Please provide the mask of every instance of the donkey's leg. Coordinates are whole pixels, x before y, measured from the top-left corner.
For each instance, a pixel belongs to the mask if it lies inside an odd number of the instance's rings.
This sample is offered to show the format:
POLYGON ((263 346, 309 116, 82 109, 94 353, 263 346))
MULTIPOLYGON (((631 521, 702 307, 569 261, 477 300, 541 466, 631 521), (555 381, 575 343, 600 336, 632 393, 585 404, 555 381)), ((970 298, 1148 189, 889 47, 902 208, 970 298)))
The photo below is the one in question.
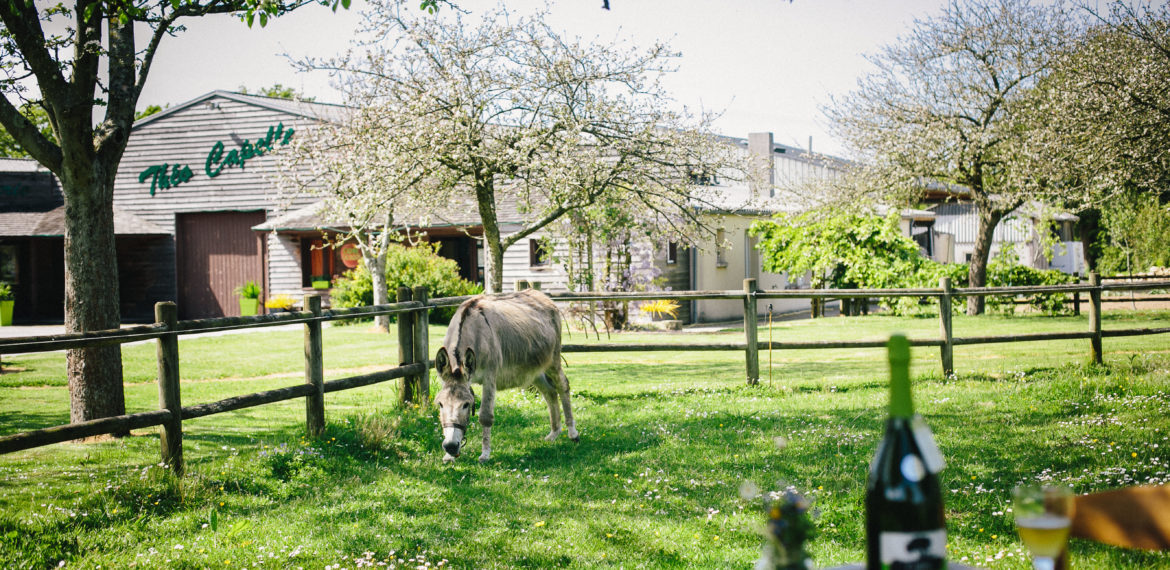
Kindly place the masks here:
POLYGON ((575 422, 571 407, 569 382, 558 359, 555 366, 549 372, 553 373, 557 379, 555 387, 563 408, 565 419, 565 423, 570 439, 575 442, 579 440, 579 434, 575 426, 575 422))
POLYGON ((544 397, 548 406, 551 431, 545 438, 548 441, 555 441, 559 436, 561 432, 560 421, 560 411, 558 405, 558 391, 549 382, 546 374, 542 374, 535 380, 535 385, 537 389, 544 397))
POLYGON ((490 436, 491 428, 494 422, 494 403, 496 392, 494 381, 485 378, 483 385, 483 392, 481 404, 479 411, 479 420, 482 430, 482 452, 479 458, 479 462, 483 463, 490 459, 491 447, 491 438, 490 436))

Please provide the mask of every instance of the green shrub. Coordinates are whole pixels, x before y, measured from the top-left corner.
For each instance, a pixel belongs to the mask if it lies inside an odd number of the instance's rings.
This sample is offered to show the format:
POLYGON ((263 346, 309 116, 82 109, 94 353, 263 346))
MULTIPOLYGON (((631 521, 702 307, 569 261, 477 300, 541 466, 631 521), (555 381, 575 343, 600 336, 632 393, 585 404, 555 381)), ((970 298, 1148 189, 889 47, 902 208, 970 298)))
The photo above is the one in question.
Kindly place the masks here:
MULTIPOLYGON (((427 287, 431 298, 451 297, 476 294, 482 291, 481 286, 460 278, 458 263, 437 254, 437 245, 424 245, 413 247, 392 245, 387 253, 386 264, 387 285, 392 297, 398 287, 427 287)), ((332 304, 338 307, 368 306, 373 304, 373 286, 369 271, 364 264, 334 280, 331 296, 332 304)), ((456 308, 450 307, 432 311, 431 320, 437 322, 448 322, 453 315, 456 308)))
POLYGON ((13 296, 12 292, 11 287, 8 283, 4 282, 0 282, 0 301, 13 300, 13 296))
MULTIPOLYGON (((1070 284, 1077 282, 1075 277, 1057 270, 1040 270, 1018 264, 1014 256, 1015 255, 996 256, 988 265, 988 281, 991 286, 1001 287, 1014 286, 1036 286, 1070 284)), ((1047 314, 1059 314, 1069 309, 1065 306, 1069 294, 1061 293, 1037 293, 1026 297, 1032 307, 1047 314)), ((1014 314, 1014 296, 988 296, 987 301, 988 310, 1008 315, 1014 314)))

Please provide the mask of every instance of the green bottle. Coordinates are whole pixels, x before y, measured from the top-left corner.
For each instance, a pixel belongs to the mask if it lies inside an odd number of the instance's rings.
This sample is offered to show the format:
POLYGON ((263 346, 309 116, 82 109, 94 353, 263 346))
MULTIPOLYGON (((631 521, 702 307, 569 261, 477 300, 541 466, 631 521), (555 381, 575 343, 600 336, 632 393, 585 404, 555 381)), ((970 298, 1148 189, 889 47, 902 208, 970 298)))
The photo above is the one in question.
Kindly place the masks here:
POLYGON ((938 474, 944 466, 944 461, 925 422, 913 410, 909 372, 910 352, 909 342, 905 336, 895 335, 887 342, 891 372, 889 416, 884 437, 871 464, 867 480, 866 501, 867 570, 933 570, 946 568, 946 532, 940 482, 938 474))

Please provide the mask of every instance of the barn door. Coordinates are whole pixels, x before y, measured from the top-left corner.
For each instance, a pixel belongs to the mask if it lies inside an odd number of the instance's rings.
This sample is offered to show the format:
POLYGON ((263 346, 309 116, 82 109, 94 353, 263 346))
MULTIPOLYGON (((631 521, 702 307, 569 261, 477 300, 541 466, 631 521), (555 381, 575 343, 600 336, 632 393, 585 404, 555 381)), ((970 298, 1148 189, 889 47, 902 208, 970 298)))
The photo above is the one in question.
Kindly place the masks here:
POLYGON ((219 212, 176 214, 176 229, 178 300, 181 319, 203 318, 239 315, 238 301, 232 290, 252 279, 263 286, 263 275, 261 241, 250 228, 265 221, 265 212, 219 212))

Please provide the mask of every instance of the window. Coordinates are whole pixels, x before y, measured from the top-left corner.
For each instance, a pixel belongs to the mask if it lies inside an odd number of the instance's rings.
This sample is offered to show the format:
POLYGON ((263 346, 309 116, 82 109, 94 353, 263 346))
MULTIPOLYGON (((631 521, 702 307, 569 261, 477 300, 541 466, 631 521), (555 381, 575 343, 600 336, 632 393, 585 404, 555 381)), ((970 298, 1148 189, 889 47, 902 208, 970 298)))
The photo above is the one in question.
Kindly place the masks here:
POLYGON ((718 178, 715 173, 703 171, 705 172, 691 172, 690 175, 691 183, 698 186, 713 186, 719 184, 718 178))
POLYGON ((724 229, 718 229, 716 232, 716 242, 715 246, 716 264, 716 268, 724 268, 728 265, 726 257, 726 237, 724 229))
POLYGON ((551 249, 545 241, 540 239, 529 239, 529 256, 530 266, 535 267, 545 267, 551 265, 552 252, 551 249))
POLYGON ((911 237, 923 250, 928 258, 933 256, 933 229, 934 221, 930 220, 911 220, 911 237))
POLYGON ((678 260, 678 246, 677 242, 672 241, 667 244, 666 253, 666 264, 677 264, 678 260))
POLYGON ((0 282, 6 282, 12 284, 16 284, 19 280, 19 271, 17 246, 13 245, 0 245, 0 282))
POLYGON ((310 287, 315 280, 331 280, 335 274, 337 269, 341 264, 336 261, 336 250, 322 238, 301 237, 302 281, 302 287, 310 287))

